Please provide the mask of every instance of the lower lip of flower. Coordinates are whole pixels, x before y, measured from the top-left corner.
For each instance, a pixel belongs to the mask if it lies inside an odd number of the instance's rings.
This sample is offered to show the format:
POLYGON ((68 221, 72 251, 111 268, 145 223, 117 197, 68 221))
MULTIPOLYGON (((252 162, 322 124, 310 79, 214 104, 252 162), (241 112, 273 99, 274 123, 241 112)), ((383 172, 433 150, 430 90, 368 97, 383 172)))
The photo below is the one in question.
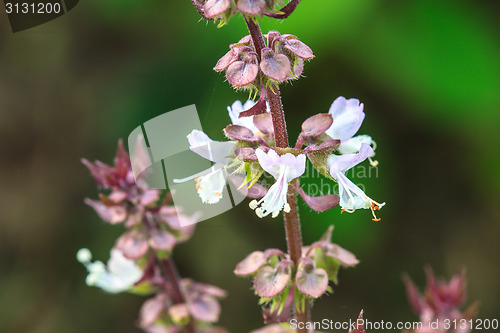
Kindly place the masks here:
POLYGON ((258 201, 256 200, 252 200, 249 205, 250 208, 255 210, 256 215, 261 218, 268 215, 272 212, 272 219, 278 216, 280 211, 283 210, 287 213, 291 212, 290 211, 290 206, 287 202, 288 182, 287 184, 285 171, 282 171, 276 183, 270 188, 268 192, 263 198, 258 201))

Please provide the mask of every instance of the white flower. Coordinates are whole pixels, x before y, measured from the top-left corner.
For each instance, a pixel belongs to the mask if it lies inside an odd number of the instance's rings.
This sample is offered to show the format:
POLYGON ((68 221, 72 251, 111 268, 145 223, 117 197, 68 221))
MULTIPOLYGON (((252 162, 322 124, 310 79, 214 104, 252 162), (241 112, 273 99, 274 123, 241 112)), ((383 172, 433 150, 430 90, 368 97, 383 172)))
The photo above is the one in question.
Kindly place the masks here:
POLYGON ((343 211, 351 213, 358 209, 371 209, 375 221, 379 221, 374 212, 375 210, 379 210, 385 203, 380 204, 370 198, 356 185, 345 176, 346 171, 373 155, 373 150, 367 143, 362 143, 359 152, 354 154, 332 155, 328 158, 328 162, 331 176, 338 182, 339 188, 340 205, 343 211))
POLYGON ((218 202, 222 197, 223 190, 226 183, 223 169, 219 169, 203 176, 195 178, 196 183, 196 187, 198 194, 202 200, 203 203, 213 204, 218 202))
POLYGON ((86 279, 87 285, 98 287, 107 292, 112 293, 119 293, 131 289, 138 280, 143 276, 143 272, 134 261, 123 256, 122 252, 116 249, 111 249, 111 256, 107 266, 99 261, 91 262, 92 257, 91 252, 87 249, 83 248, 78 251, 77 256, 77 260, 86 266, 89 273, 86 279))
MULTIPOLYGON (((193 130, 187 137, 191 150, 202 157, 215 163, 212 167, 194 175, 181 179, 174 179, 174 183, 180 183, 194 179, 196 182, 196 189, 203 203, 212 204, 218 203, 222 197, 224 187, 226 183, 225 168, 233 159, 234 150, 237 146, 235 142, 231 141, 215 141, 211 139, 203 132, 199 130, 193 130)), ((253 116, 239 118, 240 113, 249 109, 256 104, 252 100, 248 100, 244 105, 238 100, 233 103, 231 107, 227 107, 229 116, 233 124, 243 126, 249 129, 255 134, 258 130, 253 123, 253 116)))
MULTIPOLYGON (((359 152, 362 144, 365 143, 371 145, 375 150, 376 144, 369 135, 362 135, 354 136, 359 129, 364 119, 365 115, 363 110, 365 106, 357 99, 346 99, 341 96, 336 99, 332 104, 329 111, 333 118, 333 122, 329 129, 325 133, 334 139, 340 140, 341 143, 337 150, 342 154, 351 154, 359 152)), ((374 156, 374 153, 367 158, 374 167, 378 163, 370 158, 374 156)))
POLYGON ((210 139, 204 132, 197 130, 193 130, 187 137, 191 150, 202 157, 215 163, 214 166, 196 174, 182 179, 174 179, 174 183, 182 183, 194 179, 196 182, 196 189, 203 203, 214 204, 220 201, 226 181, 224 173, 224 169, 232 159, 230 156, 233 155, 236 143, 231 141, 221 142, 210 139))
POLYGON ((233 103, 231 107, 228 106, 227 108, 232 124, 237 125, 243 126, 249 129, 254 133, 258 131, 253 122, 253 116, 239 118, 239 114, 244 111, 248 110, 256 104, 254 101, 249 99, 243 104, 238 100, 233 103))
POLYGON ((272 185, 265 196, 258 201, 254 200, 250 202, 250 208, 255 209, 256 215, 262 218, 272 213, 273 218, 277 216, 282 209, 287 213, 291 210, 287 200, 287 195, 289 182, 303 174, 305 170, 306 155, 302 154, 298 156, 288 153, 281 156, 271 149, 266 153, 260 148, 256 150, 257 158, 262 168, 273 176, 277 181, 272 185))

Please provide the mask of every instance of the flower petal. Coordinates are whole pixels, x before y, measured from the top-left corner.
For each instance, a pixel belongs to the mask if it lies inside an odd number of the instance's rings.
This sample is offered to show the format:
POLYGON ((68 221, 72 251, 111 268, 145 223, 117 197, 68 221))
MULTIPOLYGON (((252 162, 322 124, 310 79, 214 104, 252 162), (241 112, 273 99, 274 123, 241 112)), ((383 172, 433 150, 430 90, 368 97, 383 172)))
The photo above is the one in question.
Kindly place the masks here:
POLYGON ((143 274, 142 270, 137 266, 135 262, 124 257, 120 250, 113 249, 111 252, 111 256, 107 268, 102 262, 98 261, 91 263, 90 262, 84 263, 89 272, 86 281, 89 286, 95 286, 100 288, 109 293, 119 293, 131 289, 137 281, 139 281, 143 274))
POLYGON ((338 139, 342 141, 346 141, 354 136, 354 135, 359 129, 364 119, 365 115, 363 111, 363 104, 357 99, 351 99, 347 100, 343 97, 338 97, 331 106, 329 112, 333 117, 333 123, 329 130, 326 133, 334 139, 338 139))
POLYGON ((224 164, 230 160, 228 158, 233 152, 236 145, 234 142, 227 141, 225 142, 215 141, 211 139, 203 132, 199 130, 193 130, 187 137, 191 150, 202 157, 211 161, 224 164))
POLYGON ((338 148, 338 152, 341 154, 351 154, 359 152, 363 143, 370 145, 374 142, 371 136, 365 135, 358 135, 346 141, 341 143, 341 144, 338 148))
POLYGON ((222 197, 224 189, 226 182, 223 169, 219 169, 217 170, 195 179, 196 183, 196 187, 198 194, 202 200, 203 203, 212 204, 219 202, 222 197))
POLYGON ((253 107, 256 103, 250 99, 245 102, 244 106, 239 100, 238 100, 233 103, 231 107, 228 106, 227 109, 231 120, 234 125, 238 125, 243 126, 249 129, 254 133, 257 132, 257 128, 255 126, 253 122, 253 117, 241 117, 240 119, 240 114, 245 111, 253 107))
POLYGON ((287 167, 287 178, 288 182, 302 175, 305 171, 305 166, 306 158, 305 154, 301 154, 298 156, 288 153, 280 156, 275 150, 271 149, 266 153, 259 147, 256 151, 257 157, 261 166, 265 171, 269 173, 277 180, 280 175, 282 167, 287 167))
POLYGON ((367 143, 363 143, 358 153, 354 154, 334 155, 329 156, 328 160, 328 164, 330 168, 330 174, 335 178, 338 173, 344 172, 350 169, 355 166, 369 157, 373 156, 373 150, 367 143))

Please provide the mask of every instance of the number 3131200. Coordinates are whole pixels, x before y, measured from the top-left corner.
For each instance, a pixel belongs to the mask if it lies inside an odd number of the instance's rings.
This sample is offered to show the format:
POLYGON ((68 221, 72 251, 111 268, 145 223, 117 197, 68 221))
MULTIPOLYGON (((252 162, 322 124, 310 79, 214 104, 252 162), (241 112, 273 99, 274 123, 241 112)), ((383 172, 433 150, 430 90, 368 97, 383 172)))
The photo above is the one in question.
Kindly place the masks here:
POLYGON ((55 13, 56 14, 61 12, 61 4, 57 3, 51 4, 53 3, 12 3, 8 2, 5 4, 6 8, 6 13, 9 14, 13 13, 16 14, 51 14, 55 13))

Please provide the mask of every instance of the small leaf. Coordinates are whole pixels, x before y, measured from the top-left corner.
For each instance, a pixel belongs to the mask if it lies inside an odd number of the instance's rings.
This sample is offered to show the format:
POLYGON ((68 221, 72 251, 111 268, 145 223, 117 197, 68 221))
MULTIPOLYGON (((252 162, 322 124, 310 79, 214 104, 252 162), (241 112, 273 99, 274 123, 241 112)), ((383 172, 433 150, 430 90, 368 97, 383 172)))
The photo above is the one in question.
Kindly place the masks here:
POLYGON ((315 268, 314 263, 310 258, 306 257, 302 257, 299 262, 297 271, 296 276, 296 284, 299 291, 304 294, 314 298, 318 298, 326 292, 328 285, 328 276, 325 270, 320 268, 315 268))
POLYGON ((302 127, 302 133, 309 137, 316 137, 322 134, 330 128, 333 122, 333 117, 329 114, 321 113, 310 117, 303 122, 302 127))
POLYGON ((235 61, 229 66, 226 72, 226 77, 231 84, 236 87, 243 87, 253 82, 257 76, 259 70, 259 66, 254 63, 249 63, 242 61, 235 61))
POLYGON ((149 247, 146 235, 142 230, 138 229, 134 229, 125 233, 121 236, 117 240, 115 245, 116 249, 120 250, 126 258, 134 260, 139 258, 143 256, 147 252, 149 247))
POLYGON ((247 276, 255 273, 261 267, 267 263, 267 258, 262 251, 254 251, 247 256, 244 260, 237 264, 234 273, 239 276, 247 276))
POLYGON ((361 310, 361 311, 356 322, 356 324, 355 328, 349 330, 349 333, 365 333, 364 323, 363 316, 363 310, 361 310), (358 321, 361 324, 359 325, 358 326, 358 321))
POLYGON ((257 294, 262 297, 273 297, 281 293, 288 284, 290 280, 289 270, 286 265, 280 265, 281 261, 274 268, 270 266, 263 266, 258 272, 254 279, 254 289, 257 294))
POLYGON ((208 0, 204 5, 204 10, 205 16, 209 18, 213 18, 218 16, 224 13, 229 7, 231 3, 231 0, 208 0))
POLYGON ((420 295, 416 286, 409 276, 407 274, 403 274, 402 278, 406 288, 407 297, 410 305, 415 313, 420 316, 422 309, 423 306, 422 301, 420 295))
POLYGON ((304 200, 308 206, 312 209, 317 212, 322 212, 330 209, 339 205, 339 201, 340 199, 338 195, 331 194, 327 195, 313 197, 306 194, 300 187, 296 187, 297 191, 304 200))
POLYGON ((112 224, 123 222, 127 216, 127 212, 124 206, 120 205, 115 205, 109 206, 104 204, 100 201, 97 201, 89 199, 85 199, 85 203, 93 208, 95 211, 103 220, 112 224))
POLYGON ((165 306, 165 295, 159 293, 156 297, 146 300, 143 304, 140 310, 139 316, 140 320, 140 325, 144 327, 150 326, 156 321, 163 310, 165 306))
POLYGON ((188 305, 189 311, 195 319, 204 322, 216 322, 218 319, 221 311, 219 303, 216 299, 207 295, 200 294, 196 294, 196 295, 189 297, 188 305))
POLYGON ((272 121, 272 117, 270 113, 264 113, 253 117, 253 121, 254 125, 264 134, 274 134, 274 129, 272 121))
POLYGON ((322 241, 330 243, 332 239, 333 229, 334 231, 334 226, 332 225, 330 225, 327 230, 322 236, 320 239, 320 241, 322 241))
POLYGON ((228 125, 224 130, 225 135, 230 139, 234 141, 242 141, 252 143, 256 141, 256 139, 252 131, 246 127, 238 125, 228 125))
POLYGON ((266 1, 264 0, 239 0, 237 3, 237 9, 243 13, 250 15, 256 16, 261 14, 264 9, 266 5, 266 1))
POLYGON ((236 43, 235 44, 231 44, 230 47, 231 48, 242 46, 248 46, 252 41, 251 36, 249 35, 247 35, 242 38, 236 43))
POLYGON ((304 61, 302 58, 296 57, 295 56, 295 61, 294 59, 292 67, 292 71, 289 75, 289 79, 294 80, 296 80, 302 75, 304 67, 304 61))
POLYGON ((231 48, 223 57, 219 59, 216 65, 213 69, 218 72, 225 70, 231 64, 239 59, 239 55, 238 48, 231 48))
POLYGON ((265 89, 261 94, 260 98, 255 105, 254 105, 249 109, 239 113, 239 118, 253 116, 254 116, 267 113, 267 107, 265 93, 265 89))
POLYGON ((326 154, 328 154, 335 150, 341 144, 340 140, 330 139, 324 141, 318 146, 313 144, 306 147, 304 150, 308 155, 308 156, 315 153, 326 154))
POLYGON ((297 39, 286 39, 285 43, 284 48, 287 49, 293 53, 297 56, 304 59, 310 59, 314 58, 314 55, 312 51, 306 44, 302 42, 297 39))
POLYGON ((239 159, 250 162, 254 162, 258 160, 258 159, 255 153, 255 149, 251 147, 247 147, 243 146, 245 147, 240 147, 235 150, 235 154, 239 159))
POLYGON ((353 266, 358 265, 359 261, 354 254, 336 244, 330 244, 327 251, 326 255, 332 258, 337 260, 344 266, 353 266))
POLYGON ((277 256, 281 258, 281 259, 285 259, 286 257, 285 253, 282 251, 278 249, 271 248, 264 251, 264 256, 265 254, 266 259, 268 259, 274 256, 277 256))
POLYGON ((164 250, 168 251, 172 250, 176 243, 176 239, 173 235, 168 232, 161 230, 152 230, 150 236, 149 243, 151 247, 157 250, 164 250))
POLYGON ((287 78, 291 68, 290 61, 286 55, 282 54, 275 54, 272 50, 268 48, 264 48, 262 51, 262 59, 260 63, 260 67, 263 73, 270 78, 274 80, 279 82, 283 82, 287 78))
POLYGON ((181 304, 177 304, 171 305, 168 309, 168 313, 173 322, 178 325, 182 325, 185 326, 189 321, 190 316, 188 306, 184 303, 179 303, 181 304))
POLYGON ((279 32, 277 31, 271 31, 266 35, 265 36, 267 40, 267 43, 268 47, 274 50, 274 41, 280 37, 281 36, 279 32))

